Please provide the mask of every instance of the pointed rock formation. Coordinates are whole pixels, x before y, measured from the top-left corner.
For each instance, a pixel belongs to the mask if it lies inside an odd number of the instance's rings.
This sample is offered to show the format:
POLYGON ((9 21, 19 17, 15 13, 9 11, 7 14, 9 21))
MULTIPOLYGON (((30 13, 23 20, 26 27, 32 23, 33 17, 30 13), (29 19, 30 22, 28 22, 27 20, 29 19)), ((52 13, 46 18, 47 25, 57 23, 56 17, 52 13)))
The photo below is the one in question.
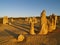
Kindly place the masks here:
POLYGON ((39 34, 44 34, 44 35, 48 33, 48 28, 46 15, 46 11, 44 9, 41 14, 41 19, 40 23, 41 31, 40 30, 39 34))
POLYGON ((54 15, 54 23, 53 30, 55 30, 56 29, 57 17, 58 16, 54 15))
POLYGON ((32 18, 30 16, 29 20, 29 24, 33 23, 32 22, 32 18))
POLYGON ((35 34, 34 29, 34 22, 31 23, 30 34, 34 35, 35 34))
POLYGON ((56 28, 57 16, 53 14, 50 16, 50 18, 48 22, 48 26, 49 28, 48 27, 49 32, 51 32, 56 29, 56 28))
POLYGON ((33 20, 35 19, 31 18, 30 18, 29 22, 31 26, 30 30, 30 34, 34 35, 35 34, 34 29, 34 24, 35 24, 33 20))
POLYGON ((36 17, 33 17, 33 22, 36 23, 37 23, 37 21, 36 17))
POLYGON ((52 19, 50 20, 48 20, 48 28, 49 32, 52 32, 54 27, 54 20, 52 19))
POLYGON ((57 17, 55 14, 55 29, 56 29, 57 17))

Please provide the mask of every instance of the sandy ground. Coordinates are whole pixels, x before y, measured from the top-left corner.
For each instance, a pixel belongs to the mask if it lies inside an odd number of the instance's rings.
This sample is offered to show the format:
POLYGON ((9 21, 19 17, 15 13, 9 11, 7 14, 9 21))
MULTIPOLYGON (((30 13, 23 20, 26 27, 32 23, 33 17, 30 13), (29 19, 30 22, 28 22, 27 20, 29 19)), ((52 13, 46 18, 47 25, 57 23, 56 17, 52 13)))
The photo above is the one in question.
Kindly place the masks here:
MULTIPOLYGON (((0 24, 0 45, 60 45, 60 27, 59 29, 60 25, 57 25, 57 29, 51 33, 50 33, 46 35, 37 35, 39 34, 35 35, 31 35, 29 34, 30 26, 29 24, 22 24, 16 23, 12 23, 12 25, 5 24, 7 25, 0 24), (20 34, 23 34, 25 38, 24 41, 20 42, 17 42, 17 39, 20 34)), ((35 31, 38 31, 39 29, 39 25, 35 25, 35 31)))

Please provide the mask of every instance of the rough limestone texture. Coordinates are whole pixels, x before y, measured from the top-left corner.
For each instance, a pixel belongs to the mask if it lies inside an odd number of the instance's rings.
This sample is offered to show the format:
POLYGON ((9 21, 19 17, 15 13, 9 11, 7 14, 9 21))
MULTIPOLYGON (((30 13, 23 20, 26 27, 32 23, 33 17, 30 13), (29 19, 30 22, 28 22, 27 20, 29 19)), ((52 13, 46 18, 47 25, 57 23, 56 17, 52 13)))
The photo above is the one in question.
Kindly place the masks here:
POLYGON ((34 29, 34 22, 31 22, 30 34, 34 35, 35 34, 34 29))
POLYGON ((52 32, 54 27, 54 23, 53 18, 50 22, 48 19, 48 28, 49 32, 52 32))
POLYGON ((49 32, 51 32, 56 29, 56 28, 57 16, 55 15, 51 15, 50 18, 50 20, 48 20, 48 28, 49 32))
POLYGON ((33 18, 33 22, 36 23, 37 23, 37 20, 34 16, 33 18))
POLYGON ((20 42, 24 40, 25 38, 22 34, 18 36, 18 40, 16 41, 20 42))
POLYGON ((57 16, 54 14, 50 15, 50 18, 48 20, 46 17, 46 11, 44 9, 41 14, 40 23, 40 28, 41 32, 40 30, 39 34, 48 34, 48 32, 51 32, 56 29, 57 16))
POLYGON ((56 29, 57 17, 55 14, 54 26, 53 30, 54 29, 55 30, 56 29))
POLYGON ((29 23, 30 25, 33 21, 31 17, 29 19, 29 23))
POLYGON ((41 14, 40 26, 41 27, 40 31, 41 30, 39 33, 39 34, 43 34, 44 35, 48 33, 48 28, 46 15, 46 11, 44 9, 41 14))
POLYGON ((5 16, 3 18, 3 24, 7 24, 8 22, 8 18, 9 17, 5 16))
POLYGON ((31 26, 30 30, 30 34, 35 35, 34 28, 35 23, 37 23, 37 19, 34 17, 30 17, 29 22, 31 26))

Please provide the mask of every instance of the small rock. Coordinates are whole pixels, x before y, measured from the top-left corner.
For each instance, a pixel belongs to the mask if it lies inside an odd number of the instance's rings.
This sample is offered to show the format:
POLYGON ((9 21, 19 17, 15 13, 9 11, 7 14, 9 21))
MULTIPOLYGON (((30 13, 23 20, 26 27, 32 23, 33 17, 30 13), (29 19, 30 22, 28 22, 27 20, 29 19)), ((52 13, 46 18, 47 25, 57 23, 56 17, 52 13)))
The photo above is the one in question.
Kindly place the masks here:
POLYGON ((12 25, 10 22, 9 25, 12 25))
POLYGON ((40 24, 41 30, 40 28, 41 32, 40 30, 39 34, 43 34, 44 35, 48 34, 48 28, 46 15, 46 11, 44 9, 41 14, 40 24))
POLYGON ((23 35, 19 35, 18 38, 18 42, 20 42, 24 40, 24 36, 23 35))

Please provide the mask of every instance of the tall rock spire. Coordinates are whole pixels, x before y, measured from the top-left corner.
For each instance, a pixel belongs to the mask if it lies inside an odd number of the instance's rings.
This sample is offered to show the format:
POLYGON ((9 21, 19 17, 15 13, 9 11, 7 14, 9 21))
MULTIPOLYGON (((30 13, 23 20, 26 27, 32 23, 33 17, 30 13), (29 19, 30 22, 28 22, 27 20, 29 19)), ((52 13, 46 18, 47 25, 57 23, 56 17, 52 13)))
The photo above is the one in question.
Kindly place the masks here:
POLYGON ((41 14, 41 16, 46 16, 46 11, 44 9, 41 14))
POLYGON ((42 30, 38 33, 41 34, 47 34, 48 32, 48 28, 46 15, 46 11, 44 9, 41 14, 40 25, 41 29, 39 30, 42 30))

